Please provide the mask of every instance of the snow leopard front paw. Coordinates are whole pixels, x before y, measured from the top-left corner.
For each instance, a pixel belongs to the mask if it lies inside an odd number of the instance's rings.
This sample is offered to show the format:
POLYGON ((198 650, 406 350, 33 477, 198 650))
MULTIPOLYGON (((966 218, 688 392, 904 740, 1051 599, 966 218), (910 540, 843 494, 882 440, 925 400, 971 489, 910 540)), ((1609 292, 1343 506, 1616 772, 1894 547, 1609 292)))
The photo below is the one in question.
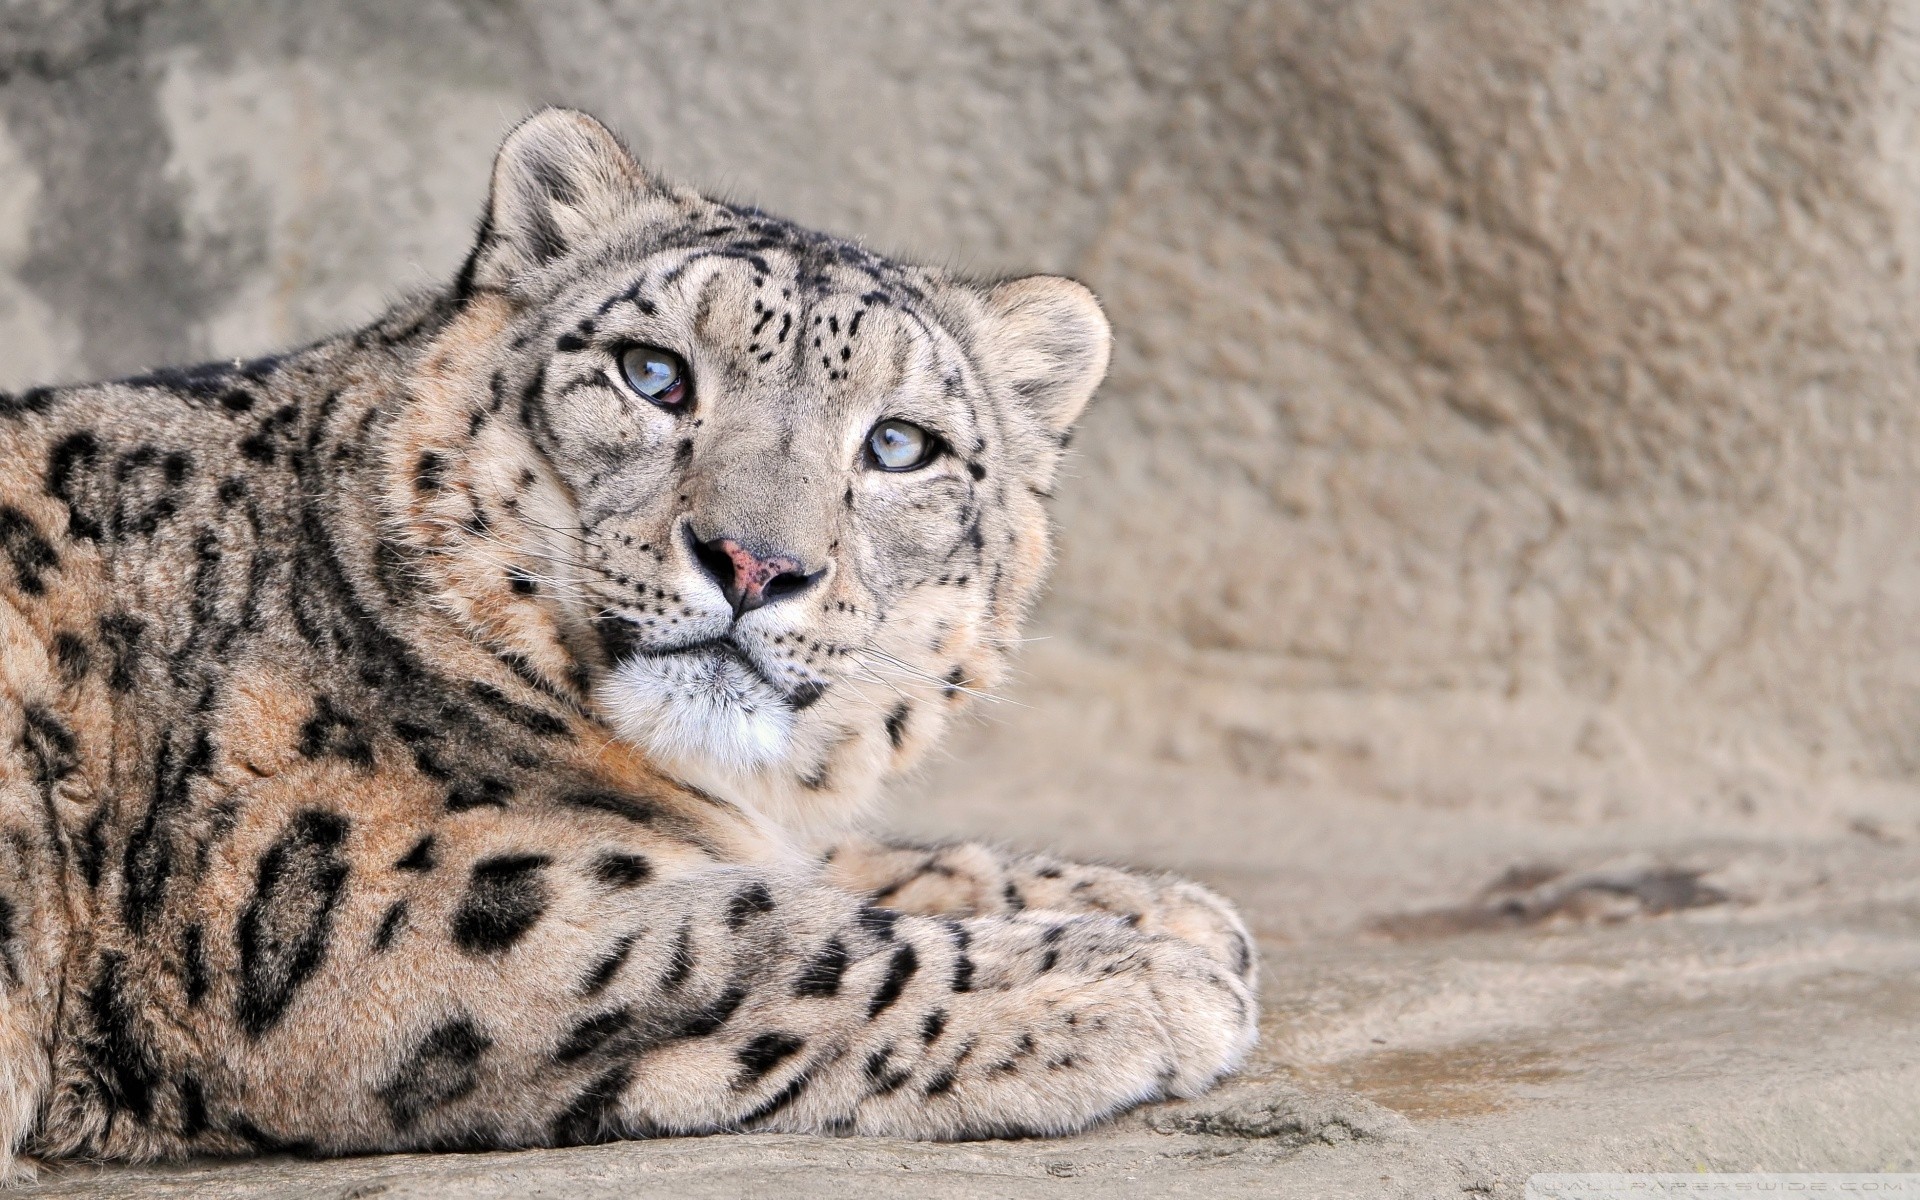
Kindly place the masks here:
POLYGON ((1030 910, 1079 914, 1106 914, 1122 918, 1141 932, 1173 938, 1200 947, 1250 988, 1256 983, 1257 961, 1252 939, 1233 905, 1208 888, 1173 876, 1097 864, 1074 863, 1045 855, 1010 853, 979 842, 917 847, 861 840, 838 846, 827 856, 826 877, 835 886, 861 895, 872 903, 914 913, 945 916, 1005 915, 1030 910))
POLYGON ((1249 982, 1214 953, 1189 940, 1165 936, 1154 938, 1149 954, 1155 967, 1148 976, 1157 1010, 1173 1051, 1174 1070, 1164 1082, 1168 1097, 1192 1098, 1205 1092, 1224 1075, 1239 1067, 1257 1041, 1258 1002, 1249 982))
POLYGON ((1228 901, 1204 886, 1177 877, 1091 864, 1042 864, 1020 891, 1028 906, 1053 910, 1112 913, 1125 919, 1143 933, 1165 937, 1198 947, 1250 989, 1256 985, 1257 959, 1252 939, 1240 915, 1228 901))

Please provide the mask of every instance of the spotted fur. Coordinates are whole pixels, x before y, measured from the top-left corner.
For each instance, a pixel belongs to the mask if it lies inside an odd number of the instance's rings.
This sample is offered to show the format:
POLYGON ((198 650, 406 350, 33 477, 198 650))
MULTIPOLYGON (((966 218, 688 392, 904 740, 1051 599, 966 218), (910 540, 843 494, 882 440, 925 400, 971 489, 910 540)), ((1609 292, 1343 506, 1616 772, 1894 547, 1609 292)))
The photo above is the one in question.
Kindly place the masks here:
POLYGON ((1107 326, 1086 290, 1059 278, 970 283, 659 183, 590 117, 553 109, 521 125, 502 148, 475 251, 451 288, 404 302, 368 328, 283 355, 0 397, 0 1102, 0 1157, 145 1159, 186 1155, 532 1146, 737 1128, 954 1138, 1072 1130, 1142 1099, 1197 1093, 1239 1060, 1253 1040, 1252 950, 1238 918, 1210 892, 1173 880, 962 846, 915 849, 850 840, 820 854, 975 692, 992 686, 1049 554, 1043 507, 1067 431, 1105 370, 1107 326), (724 537, 806 583, 738 616, 696 549, 724 537), (668 412, 621 383, 617 354, 633 342, 671 347, 692 365, 693 403, 668 412), (934 430, 943 453, 920 471, 880 472, 861 457, 866 431, 885 416, 934 430))

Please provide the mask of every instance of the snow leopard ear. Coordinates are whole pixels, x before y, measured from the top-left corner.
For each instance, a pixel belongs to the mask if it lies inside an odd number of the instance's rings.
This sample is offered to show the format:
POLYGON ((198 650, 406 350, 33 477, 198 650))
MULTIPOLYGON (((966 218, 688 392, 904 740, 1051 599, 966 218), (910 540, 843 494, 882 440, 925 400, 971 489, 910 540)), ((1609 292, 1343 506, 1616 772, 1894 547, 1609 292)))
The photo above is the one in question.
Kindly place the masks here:
POLYGON ((1035 275, 1000 283, 984 292, 988 315, 985 323, 986 345, 1001 377, 1007 380, 1017 399, 1056 433, 1064 433, 1081 413, 1104 377, 1110 357, 1111 328, 1095 296, 1082 284, 1060 276, 1035 275))
POLYGON ((474 248, 461 272, 456 290, 463 296, 478 290, 505 289, 519 276, 552 261, 619 218, 639 198, 655 189, 644 171, 608 127, 583 112, 549 107, 524 120, 509 133, 495 159, 487 208, 474 248))

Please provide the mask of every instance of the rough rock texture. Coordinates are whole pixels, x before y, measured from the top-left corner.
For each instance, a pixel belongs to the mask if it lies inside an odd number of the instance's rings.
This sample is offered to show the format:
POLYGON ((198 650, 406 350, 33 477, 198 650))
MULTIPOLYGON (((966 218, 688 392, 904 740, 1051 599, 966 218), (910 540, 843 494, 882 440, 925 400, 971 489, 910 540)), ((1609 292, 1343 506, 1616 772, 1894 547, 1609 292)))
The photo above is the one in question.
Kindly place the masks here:
POLYGON ((683 1194, 898 1194, 903 1187, 1027 1196, 1093 1177, 1114 1194, 1510 1195, 1535 1168, 1920 1169, 1920 989, 1920 44, 1910 6, 1789 0, 1206 2, 999 0, 934 5, 608 0, 316 0, 281 6, 216 0, 0 2, 0 387, 264 349, 364 319, 396 292, 449 274, 466 242, 498 134, 538 101, 593 108, 669 172, 876 244, 986 272, 1040 267, 1080 274, 1106 298, 1119 336, 1114 372, 1059 501, 1063 558, 1020 688, 902 800, 900 821, 1194 871, 1248 904, 1269 952, 1267 1044, 1250 1078, 1198 1106, 1145 1112, 1084 1140, 943 1147, 753 1137, 500 1156, 59 1174, 48 1194, 412 1195, 615 1194, 652 1180, 683 1194))

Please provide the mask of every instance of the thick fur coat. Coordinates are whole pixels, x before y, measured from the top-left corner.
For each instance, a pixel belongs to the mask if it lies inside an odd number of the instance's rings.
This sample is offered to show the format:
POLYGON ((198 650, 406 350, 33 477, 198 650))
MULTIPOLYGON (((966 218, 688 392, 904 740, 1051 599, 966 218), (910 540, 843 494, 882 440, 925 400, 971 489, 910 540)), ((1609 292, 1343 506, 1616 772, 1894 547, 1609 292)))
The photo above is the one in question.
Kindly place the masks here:
POLYGON ((1105 372, 1108 327, 1086 289, 1051 276, 982 284, 919 268, 658 182, 590 117, 552 109, 519 126, 501 150, 479 239, 458 280, 361 330, 283 355, 0 398, 0 1159, 550 1145, 678 1132, 750 1129, 952 1137, 1072 1130, 1140 1100, 1199 1092, 1240 1060, 1254 1039, 1253 953, 1225 903, 1189 883, 974 846, 895 847, 847 835, 886 779, 910 767, 973 694, 993 686, 1050 554, 1044 504, 1069 428, 1105 372), (636 346, 685 377, 665 398, 635 385, 636 346), (875 448, 885 423, 921 457, 902 467, 875 448))

